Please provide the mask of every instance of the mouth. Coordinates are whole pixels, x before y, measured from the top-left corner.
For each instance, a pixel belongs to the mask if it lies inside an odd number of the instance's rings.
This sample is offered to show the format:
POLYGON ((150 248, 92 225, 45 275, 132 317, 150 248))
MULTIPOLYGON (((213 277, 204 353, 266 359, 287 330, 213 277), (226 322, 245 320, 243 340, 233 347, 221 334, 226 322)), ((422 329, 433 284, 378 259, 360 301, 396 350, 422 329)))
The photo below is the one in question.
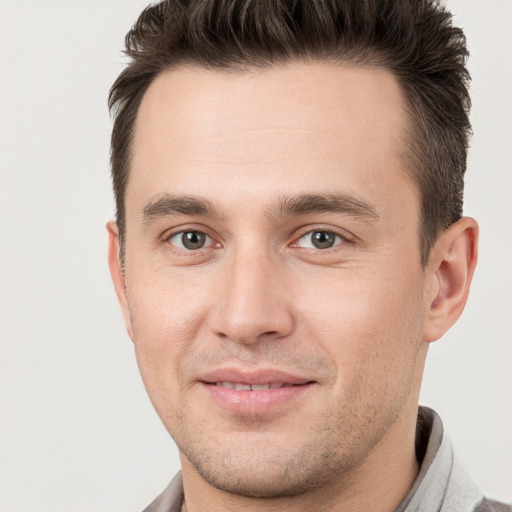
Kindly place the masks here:
POLYGON ((276 389, 287 387, 297 386, 303 384, 274 383, 262 384, 247 384, 235 382, 214 382, 216 383, 211 383, 212 385, 219 386, 229 389, 233 389, 243 391, 260 391, 276 389))
POLYGON ((246 372, 235 369, 222 369, 209 372, 200 379, 201 388, 207 392, 207 396, 212 403, 226 410, 239 414, 248 415, 261 414, 272 411, 281 410, 287 410, 300 399, 302 400, 308 392, 312 390, 317 383, 313 380, 281 371, 269 370, 263 370, 255 372, 246 372))

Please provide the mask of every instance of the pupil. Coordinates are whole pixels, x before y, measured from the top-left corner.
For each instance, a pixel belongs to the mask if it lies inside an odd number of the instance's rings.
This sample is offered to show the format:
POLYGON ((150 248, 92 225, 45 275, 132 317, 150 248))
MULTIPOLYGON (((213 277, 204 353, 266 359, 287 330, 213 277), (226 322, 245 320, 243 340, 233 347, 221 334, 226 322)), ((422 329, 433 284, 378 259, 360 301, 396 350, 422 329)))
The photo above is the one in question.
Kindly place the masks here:
POLYGON ((205 240, 205 234, 198 232, 191 231, 193 232, 187 232, 183 233, 182 238, 182 242, 184 246, 188 249, 197 249, 203 247, 205 240))
POLYGON ((313 233, 312 239, 313 245, 317 248, 322 249, 329 248, 333 246, 335 241, 335 236, 331 233, 319 231, 313 233))

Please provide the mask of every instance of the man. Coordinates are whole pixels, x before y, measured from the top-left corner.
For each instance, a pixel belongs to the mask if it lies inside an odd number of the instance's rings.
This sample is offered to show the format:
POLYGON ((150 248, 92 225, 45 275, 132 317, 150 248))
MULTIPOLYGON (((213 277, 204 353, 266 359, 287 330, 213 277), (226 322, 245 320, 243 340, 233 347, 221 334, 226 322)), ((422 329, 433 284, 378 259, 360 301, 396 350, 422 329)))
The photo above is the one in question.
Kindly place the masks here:
POLYGON ((451 448, 435 412, 417 405, 427 348, 453 325, 464 308, 476 262, 478 227, 473 219, 462 216, 462 195, 469 131, 465 37, 438 2, 423 0, 322 0, 308 1, 214 0, 168 1, 145 9, 126 40, 130 62, 111 89, 110 105, 116 114, 112 138, 112 169, 117 209, 116 223, 109 223, 109 262, 117 293, 148 394, 180 452, 182 471, 146 511, 295 511, 512 510, 508 506, 488 500, 452 457, 451 448))

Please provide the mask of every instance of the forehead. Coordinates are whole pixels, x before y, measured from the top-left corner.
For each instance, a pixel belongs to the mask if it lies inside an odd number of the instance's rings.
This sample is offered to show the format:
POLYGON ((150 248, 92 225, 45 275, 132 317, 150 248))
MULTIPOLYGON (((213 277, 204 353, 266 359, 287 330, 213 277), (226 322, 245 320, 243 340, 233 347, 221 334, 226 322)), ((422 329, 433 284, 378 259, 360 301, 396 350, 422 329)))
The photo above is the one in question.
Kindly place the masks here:
POLYGON ((166 192, 211 195, 213 185, 229 182, 231 186, 223 188, 250 191, 254 194, 268 194, 270 181, 275 189, 284 188, 287 193, 327 192, 335 179, 348 191, 361 192, 361 187, 370 190, 385 187, 411 187, 400 153, 405 131, 405 117, 402 92, 394 76, 382 68, 296 63, 280 67, 243 71, 221 71, 190 67, 181 67, 167 71, 155 79, 144 96, 136 119, 131 171, 126 198, 128 207, 132 199, 166 192), (159 185, 173 190, 157 190, 159 185))

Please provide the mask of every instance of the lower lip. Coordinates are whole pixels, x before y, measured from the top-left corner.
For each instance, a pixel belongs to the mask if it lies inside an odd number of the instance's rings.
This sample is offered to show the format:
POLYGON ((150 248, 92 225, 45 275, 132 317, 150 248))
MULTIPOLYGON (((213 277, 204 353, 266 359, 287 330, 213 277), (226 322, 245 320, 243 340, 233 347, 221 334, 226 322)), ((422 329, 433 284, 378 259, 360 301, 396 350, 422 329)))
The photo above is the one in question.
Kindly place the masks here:
POLYGON ((265 390, 238 390, 212 384, 202 383, 204 387, 213 401, 223 408, 241 414, 252 415, 261 414, 296 401, 312 388, 313 383, 304 384, 265 390))

